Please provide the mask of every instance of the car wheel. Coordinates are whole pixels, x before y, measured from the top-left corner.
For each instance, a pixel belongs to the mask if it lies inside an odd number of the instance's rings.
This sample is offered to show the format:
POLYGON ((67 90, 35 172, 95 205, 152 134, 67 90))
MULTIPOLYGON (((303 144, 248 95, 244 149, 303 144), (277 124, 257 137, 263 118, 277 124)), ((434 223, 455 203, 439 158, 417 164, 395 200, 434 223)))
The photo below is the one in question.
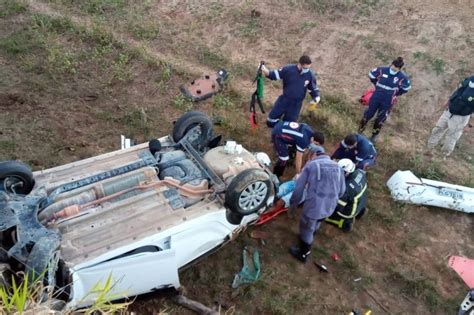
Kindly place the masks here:
POLYGON ((25 164, 21 162, 17 161, 5 161, 0 163, 0 190, 7 192, 7 193, 22 194, 26 195, 26 194, 30 193, 34 185, 33 173, 29 167, 25 164))
POLYGON ((57 273, 60 257, 60 253, 58 247, 60 242, 58 242, 57 246, 53 245, 51 249, 48 243, 47 236, 40 239, 40 242, 36 243, 33 247, 28 257, 26 265, 26 271, 29 277, 29 281, 33 281, 40 280, 46 285, 52 288, 54 288, 56 284, 56 271, 57 273))
POLYGON ((205 148, 209 143, 212 136, 213 124, 209 117, 203 113, 199 112, 187 112, 178 119, 175 124, 173 128, 172 135, 174 141, 178 142, 187 136, 188 132, 195 127, 198 126, 200 127, 200 134, 196 137, 191 137, 190 141, 199 149, 205 148))
POLYGON ((233 212, 244 216, 253 213, 257 211, 266 204, 272 190, 272 183, 270 177, 265 171, 258 169, 247 169, 233 178, 225 194, 225 205, 233 212))

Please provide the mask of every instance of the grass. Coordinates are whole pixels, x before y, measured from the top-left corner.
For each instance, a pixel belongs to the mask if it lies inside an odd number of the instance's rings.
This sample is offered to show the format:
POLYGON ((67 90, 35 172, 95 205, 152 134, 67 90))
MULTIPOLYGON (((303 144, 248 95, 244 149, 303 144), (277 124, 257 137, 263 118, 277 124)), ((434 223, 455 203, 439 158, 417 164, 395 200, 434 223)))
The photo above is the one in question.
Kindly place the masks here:
MULTIPOLYGON (((391 285, 397 285, 401 286, 402 294, 405 294, 415 301, 419 302, 421 300, 428 306, 431 311, 444 311, 447 313, 452 313, 456 311, 456 306, 452 300, 444 300, 437 291, 434 282, 423 274, 412 270, 404 270, 398 267, 389 267, 388 270, 387 275, 384 280, 391 285)), ((405 266, 401 268, 407 267, 405 266)))
POLYGON ((439 76, 445 72, 445 66, 446 66, 445 62, 442 58, 438 57, 432 57, 429 53, 420 51, 417 51, 413 53, 413 58, 416 60, 423 61, 429 64, 429 65, 431 69, 435 74, 439 76))
POLYGON ((26 4, 23 1, 7 0, 1 4, 0 9, 0 17, 4 18, 9 16, 21 14, 27 12, 28 8, 26 4))
POLYGON ((193 106, 193 102, 190 99, 185 96, 181 94, 180 94, 176 96, 173 101, 173 106, 177 109, 188 112, 189 111, 193 110, 194 104, 193 106))

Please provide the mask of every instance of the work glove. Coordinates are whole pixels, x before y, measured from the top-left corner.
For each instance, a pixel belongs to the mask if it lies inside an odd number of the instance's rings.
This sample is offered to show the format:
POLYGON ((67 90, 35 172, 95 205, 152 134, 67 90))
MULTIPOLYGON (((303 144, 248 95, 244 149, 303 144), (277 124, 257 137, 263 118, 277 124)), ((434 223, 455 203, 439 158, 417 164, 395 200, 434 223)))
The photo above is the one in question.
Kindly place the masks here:
POLYGON ((311 102, 309 103, 311 104, 315 104, 315 105, 319 104, 320 100, 320 96, 316 96, 318 97, 313 98, 311 102))
POLYGON ((310 102, 308 108, 309 111, 315 111, 320 101, 320 97, 318 96, 316 97, 312 100, 310 102))

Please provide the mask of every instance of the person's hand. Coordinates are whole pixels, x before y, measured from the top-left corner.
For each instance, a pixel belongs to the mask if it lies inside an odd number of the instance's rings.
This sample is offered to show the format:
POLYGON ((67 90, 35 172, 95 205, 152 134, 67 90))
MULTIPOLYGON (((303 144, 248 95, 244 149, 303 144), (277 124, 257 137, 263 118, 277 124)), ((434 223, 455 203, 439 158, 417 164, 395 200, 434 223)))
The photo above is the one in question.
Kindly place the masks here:
POLYGON ((256 70, 261 69, 262 73, 264 76, 268 76, 269 75, 269 71, 267 67, 266 67, 264 63, 263 66, 262 64, 260 69, 260 65, 256 68, 258 69, 256 70))
POLYGON ((311 104, 315 104, 315 105, 319 104, 320 100, 320 96, 318 96, 313 99, 312 100, 310 103, 311 104))

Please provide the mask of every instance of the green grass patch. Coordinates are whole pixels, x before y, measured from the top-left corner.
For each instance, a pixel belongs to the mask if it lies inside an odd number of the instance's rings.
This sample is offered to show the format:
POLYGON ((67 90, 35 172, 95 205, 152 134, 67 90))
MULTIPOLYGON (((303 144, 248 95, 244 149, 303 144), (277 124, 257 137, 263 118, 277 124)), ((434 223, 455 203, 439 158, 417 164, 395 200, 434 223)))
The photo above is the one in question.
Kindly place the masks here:
POLYGON ((436 75, 440 75, 444 73, 445 71, 445 66, 446 66, 445 62, 442 58, 436 57, 431 56, 428 52, 417 51, 413 53, 413 58, 417 61, 421 61, 425 62, 429 65, 431 69, 436 75))
POLYGON ((6 1, 2 1, 2 3, 0 6, 0 17, 4 18, 10 16, 16 15, 27 12, 28 7, 27 6, 23 1, 13 0, 4 0, 6 1))

